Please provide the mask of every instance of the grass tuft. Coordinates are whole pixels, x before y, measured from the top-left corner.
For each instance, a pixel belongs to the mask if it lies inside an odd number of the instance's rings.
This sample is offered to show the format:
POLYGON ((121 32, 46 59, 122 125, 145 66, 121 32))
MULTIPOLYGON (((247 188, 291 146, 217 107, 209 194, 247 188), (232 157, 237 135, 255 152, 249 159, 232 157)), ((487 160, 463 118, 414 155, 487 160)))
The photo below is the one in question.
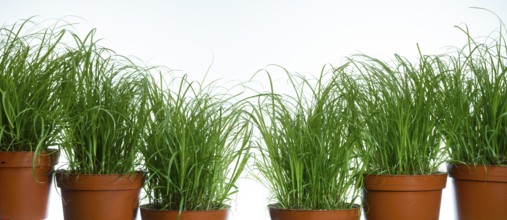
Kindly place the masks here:
POLYGON ((194 82, 188 81, 186 75, 182 78, 176 79, 169 86, 172 90, 164 90, 165 85, 153 83, 150 95, 151 116, 147 124, 146 147, 142 149, 148 174, 145 184, 148 199, 152 208, 163 210, 215 210, 228 208, 229 199, 237 190, 236 183, 247 163, 249 156, 251 130, 243 111, 244 101, 236 100, 237 95, 231 95, 216 93, 213 86, 205 86, 194 82))
POLYGON ((453 163, 464 163, 474 165, 507 165, 507 46, 504 29, 500 28, 497 36, 489 37, 482 43, 472 37, 467 27, 458 27, 468 38, 468 42, 456 55, 449 58, 452 71, 443 79, 446 108, 445 127, 445 140, 450 149, 449 153, 453 163))
POLYGON ((269 92, 256 95, 257 103, 252 103, 253 107, 251 119, 260 133, 261 138, 255 143, 260 152, 255 164, 257 168, 265 179, 265 183, 273 193, 277 208, 288 209, 319 210, 331 210, 355 208, 354 202, 359 195, 358 191, 362 176, 355 151, 359 133, 355 124, 356 118, 359 114, 354 106, 354 100, 357 93, 347 91, 354 87, 355 82, 343 72, 345 66, 335 69, 334 77, 329 77, 324 68, 319 78, 315 80, 307 79, 300 75, 292 74, 283 69, 288 78, 288 83, 296 95, 285 95, 276 93, 269 71, 268 75, 271 88, 269 92))
POLYGON ((69 161, 67 171, 72 173, 87 174, 122 174, 136 172, 136 165, 140 165, 139 149, 145 147, 142 137, 148 115, 147 103, 149 83, 146 70, 125 57, 118 55, 112 50, 100 46, 94 38, 96 30, 92 30, 83 39, 76 34, 72 34, 75 45, 70 45, 62 56, 66 76, 62 79, 63 83, 57 90, 60 96, 64 114, 62 149, 69 161))
POLYGON ((37 152, 46 151, 49 146, 56 144, 56 140, 61 130, 59 126, 61 109, 59 99, 55 92, 60 85, 60 77, 64 74, 58 51, 61 40, 65 33, 64 29, 53 27, 46 27, 32 19, 26 19, 9 26, 1 26, 0 31, 0 151, 33 151, 37 152))
POLYGON ((440 92, 440 85, 441 72, 446 70, 446 64, 438 57, 421 55, 418 62, 413 62, 399 55, 395 55, 395 60, 391 63, 367 56, 355 56, 352 61, 359 76, 358 80, 361 87, 362 95, 358 101, 358 105, 361 111, 361 123, 364 123, 362 131, 362 148, 360 148, 363 162, 367 174, 412 175, 418 175, 433 174, 437 172, 439 167, 446 159, 445 150, 441 146, 441 137, 440 126, 442 122, 442 115, 447 113, 442 110, 442 102, 440 92))

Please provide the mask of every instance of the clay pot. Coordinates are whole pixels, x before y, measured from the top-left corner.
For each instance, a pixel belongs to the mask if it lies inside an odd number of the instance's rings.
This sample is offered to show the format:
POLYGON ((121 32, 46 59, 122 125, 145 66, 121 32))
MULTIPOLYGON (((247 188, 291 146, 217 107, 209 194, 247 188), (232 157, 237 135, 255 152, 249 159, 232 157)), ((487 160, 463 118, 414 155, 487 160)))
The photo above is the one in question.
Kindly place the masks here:
POLYGON ((62 202, 64 214, 64 219, 69 220, 88 220, 92 219, 97 220, 110 220, 114 219, 121 220, 135 219, 137 212, 139 192, 143 182, 143 176, 141 173, 120 175, 103 175, 67 174, 61 172, 56 172, 57 185, 61 190, 62 202))
POLYGON ((179 217, 178 219, 179 211, 175 210, 164 210, 152 209, 150 205, 144 205, 140 207, 141 212, 141 216, 143 220, 204 220, 202 219, 211 220, 226 220, 227 218, 228 209, 217 210, 201 211, 182 211, 180 219, 179 217))
POLYGON ((46 213, 50 186, 51 184, 53 167, 57 163, 59 154, 58 151, 51 151, 47 153, 42 153, 36 158, 34 163, 34 152, 0 152, 0 219, 23 219, 38 220, 46 218, 46 213))
POLYGON ((460 220, 475 220, 479 219, 496 220, 503 220, 507 218, 507 167, 491 166, 485 166, 479 165, 475 167, 472 165, 452 165, 450 168, 450 174, 453 179, 453 183, 455 188, 455 196, 457 203, 457 214, 460 220))
POLYGON ((363 203, 366 219, 371 220, 408 220, 438 220, 440 208, 442 189, 446 187, 447 174, 436 174, 434 175, 416 175, 412 176, 408 175, 367 175, 364 180, 363 203))
POLYGON ((339 210, 299 210, 281 209, 275 208, 275 205, 270 205, 269 208, 270 215, 272 220, 360 220, 360 212, 359 207, 353 209, 339 210))

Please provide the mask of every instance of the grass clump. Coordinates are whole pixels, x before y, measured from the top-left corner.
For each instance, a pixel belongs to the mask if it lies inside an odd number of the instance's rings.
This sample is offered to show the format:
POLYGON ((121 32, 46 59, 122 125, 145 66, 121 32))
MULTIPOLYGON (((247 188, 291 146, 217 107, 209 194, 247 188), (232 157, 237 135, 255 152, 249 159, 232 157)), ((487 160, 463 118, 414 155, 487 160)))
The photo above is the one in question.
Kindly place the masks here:
POLYGON ((265 179, 265 183, 272 192, 276 203, 270 206, 283 209, 316 210, 331 210, 355 208, 354 200, 359 196, 358 188, 361 184, 362 175, 355 152, 359 132, 355 123, 359 114, 354 106, 354 100, 357 93, 347 91, 354 87, 354 81, 343 72, 345 66, 335 69, 335 76, 331 77, 322 70, 320 77, 315 80, 306 79, 301 75, 292 74, 284 70, 288 78, 288 84, 296 95, 285 95, 276 93, 271 76, 268 71, 269 82, 271 87, 269 92, 260 94, 256 97, 257 101, 254 105, 251 119, 259 131, 261 139, 257 141, 256 145, 259 149, 259 157, 256 161, 256 166, 265 179))
POLYGON ((498 33, 498 37, 489 37, 483 42, 479 42, 471 37, 467 28, 459 28, 468 36, 468 42, 455 56, 449 57, 452 71, 446 75, 444 82, 444 90, 446 107, 445 136, 446 144, 450 149, 450 155, 452 163, 463 163, 473 165, 507 165, 507 44, 505 40, 503 27, 498 33))
POLYGON ((193 211, 198 210, 216 210, 228 208, 229 197, 237 191, 236 182, 247 163, 249 156, 251 130, 244 114, 244 101, 238 101, 235 95, 222 94, 215 92, 213 86, 206 86, 190 81, 185 76, 179 79, 175 79, 170 85, 174 90, 163 90, 164 85, 153 83, 149 99, 151 108, 150 115, 145 136, 146 146, 142 151, 145 158, 145 166, 148 172, 148 176, 145 182, 145 187, 150 208, 165 210, 193 211))
POLYGON ((66 76, 62 85, 58 91, 62 100, 61 104, 64 109, 64 134, 61 148, 69 160, 67 171, 72 173, 87 174, 122 174, 135 172, 136 166, 140 163, 139 149, 145 146, 142 140, 142 135, 148 115, 147 102, 149 81, 145 70, 124 57, 116 54, 108 48, 100 47, 94 38, 95 30, 91 30, 84 38, 80 38, 77 34, 73 34, 75 45, 70 45, 62 56, 65 67, 66 76))
POLYGON ((45 151, 49 146, 54 145, 60 130, 59 125, 60 101, 55 92, 60 85, 60 76, 64 74, 58 53, 60 43, 65 31, 56 27, 39 27, 40 24, 28 18, 12 25, 0 27, 0 151, 45 151))
POLYGON ((441 146, 441 138, 440 126, 442 122, 442 115, 447 113, 442 110, 441 87, 441 72, 446 71, 447 65, 438 57, 421 55, 417 64, 401 56, 397 55, 391 64, 372 57, 365 56, 355 57, 353 61, 359 76, 358 80, 361 87, 361 96, 358 100, 358 105, 361 111, 362 135, 362 148, 360 148, 363 162, 367 174, 410 175, 424 175, 437 173, 439 166, 446 161, 445 151, 441 146))

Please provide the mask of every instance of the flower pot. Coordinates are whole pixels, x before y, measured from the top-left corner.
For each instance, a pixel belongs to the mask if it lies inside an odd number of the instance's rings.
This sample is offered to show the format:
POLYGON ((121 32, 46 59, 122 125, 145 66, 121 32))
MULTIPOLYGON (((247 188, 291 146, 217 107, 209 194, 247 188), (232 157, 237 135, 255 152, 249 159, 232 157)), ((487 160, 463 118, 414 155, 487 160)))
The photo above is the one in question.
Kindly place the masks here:
POLYGON ((270 205, 269 208, 270 215, 272 220, 360 220, 360 212, 359 207, 353 209, 337 210, 302 210, 280 209, 276 208, 272 205, 270 205))
POLYGON ((61 191, 64 219, 69 220, 88 220, 92 219, 96 220, 107 219, 123 220, 134 219, 137 213, 138 201, 139 192, 143 182, 143 177, 142 173, 118 175, 117 174, 109 175, 100 175, 70 174, 66 174, 62 172, 56 172, 56 178, 57 184, 61 191))
POLYGON ((144 205, 140 207, 141 212, 141 216, 143 220, 205 220, 226 220, 228 211, 227 209, 218 210, 200 211, 182 211, 180 219, 179 217, 178 219, 179 211, 168 210, 170 211, 164 210, 152 209, 150 205, 144 205))
POLYGON ((57 150, 46 153, 42 153, 34 160, 34 152, 0 152, 0 219, 23 219, 38 220, 46 218, 46 213, 48 200, 54 165, 57 163, 59 154, 57 150))
POLYGON ((371 220, 408 220, 438 220, 440 208, 442 189, 446 187, 447 174, 436 174, 434 175, 416 175, 412 176, 408 175, 367 175, 364 180, 363 203, 366 219, 371 220))
POLYGON ((507 167, 491 166, 455 165, 450 166, 450 175, 453 179, 453 183, 455 188, 455 195, 457 206, 457 214, 460 220, 474 220, 478 219, 497 220, 503 220, 507 218, 507 167))

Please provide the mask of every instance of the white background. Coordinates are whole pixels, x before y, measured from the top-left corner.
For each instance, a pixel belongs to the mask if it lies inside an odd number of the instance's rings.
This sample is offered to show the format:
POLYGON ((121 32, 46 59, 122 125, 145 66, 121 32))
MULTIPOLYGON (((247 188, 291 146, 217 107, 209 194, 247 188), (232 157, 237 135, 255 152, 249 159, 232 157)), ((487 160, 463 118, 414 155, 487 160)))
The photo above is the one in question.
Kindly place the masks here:
MULTIPOLYGON (((245 1, 222 0, 158 1, 149 0, 137 1, 107 1, 95 0, 79 1, 51 0, 41 1, 14 0, 10 1, 0 0, 0 24, 11 24, 17 20, 37 15, 44 19, 64 18, 79 23, 76 27, 82 34, 93 28, 98 28, 98 37, 103 38, 102 44, 111 48, 122 54, 135 56, 151 65, 162 65, 186 73, 194 80, 201 80, 209 67, 208 79, 241 82, 247 81, 255 72, 269 64, 278 64, 292 71, 310 75, 317 75, 325 64, 339 65, 348 54, 363 53, 387 59, 395 53, 410 57, 417 56, 416 42, 426 54, 446 52, 450 46, 463 46, 466 37, 454 25, 468 24, 474 37, 485 36, 498 29, 498 19, 487 12, 469 8, 475 6, 490 9, 507 22, 507 2, 503 0, 377 0, 331 1, 317 0, 311 1, 267 0, 245 1)), ((234 199, 231 220, 269 220, 266 207, 270 193, 263 186, 245 175, 239 182, 239 192, 234 199)), ((447 189, 443 191, 441 219, 455 220, 452 182, 449 178, 447 189)), ((57 191, 53 188, 48 219, 55 220, 63 219, 60 198, 57 191)))

